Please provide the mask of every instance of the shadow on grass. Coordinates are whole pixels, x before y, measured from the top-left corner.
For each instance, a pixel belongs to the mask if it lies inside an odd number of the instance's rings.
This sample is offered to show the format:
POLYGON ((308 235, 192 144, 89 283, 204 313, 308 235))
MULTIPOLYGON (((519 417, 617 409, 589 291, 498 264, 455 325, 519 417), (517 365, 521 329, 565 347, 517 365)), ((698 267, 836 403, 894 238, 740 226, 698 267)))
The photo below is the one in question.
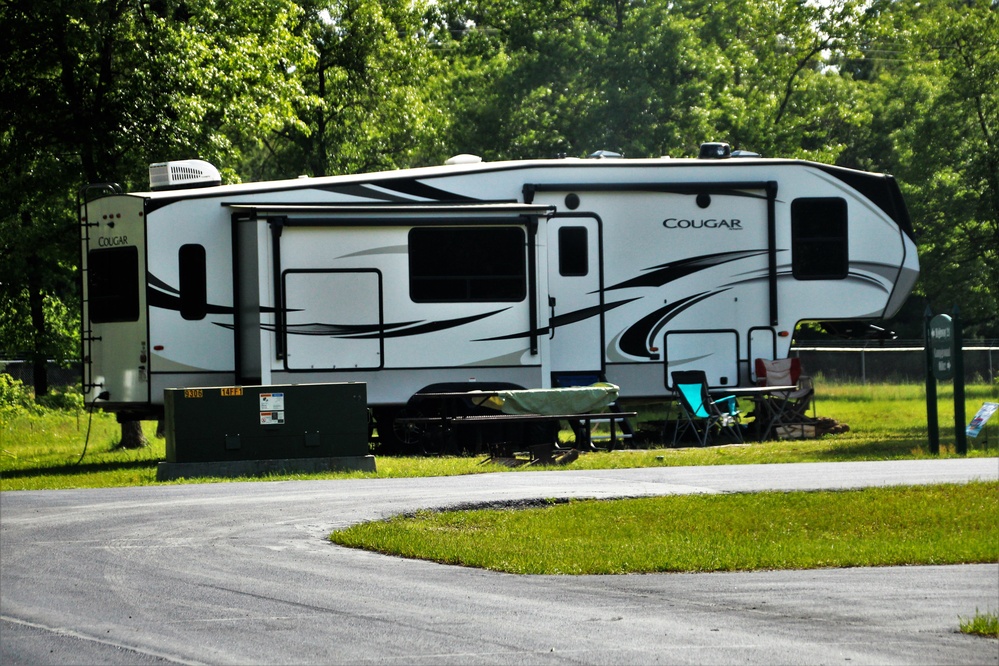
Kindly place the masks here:
MULTIPOLYGON (((931 453, 925 437, 904 437, 899 439, 861 442, 843 442, 832 448, 815 452, 815 457, 825 461, 879 460, 909 459, 922 457, 933 458, 938 456, 931 453)), ((999 450, 994 442, 988 447, 981 443, 975 443, 968 441, 968 455, 996 456, 999 450)), ((940 456, 956 455, 954 442, 945 440, 940 442, 940 456)))
POLYGON ((68 476, 104 472, 143 469, 155 469, 161 459, 115 462, 83 463, 79 465, 71 464, 52 466, 41 466, 4 471, 0 472, 0 476, 6 479, 16 479, 47 475, 52 476, 68 476))
POLYGON ((910 458, 921 455, 930 456, 929 451, 924 440, 916 438, 905 438, 888 442, 882 441, 864 441, 851 443, 843 442, 832 448, 816 451, 815 456, 820 459, 832 461, 845 461, 861 459, 895 459, 910 458))

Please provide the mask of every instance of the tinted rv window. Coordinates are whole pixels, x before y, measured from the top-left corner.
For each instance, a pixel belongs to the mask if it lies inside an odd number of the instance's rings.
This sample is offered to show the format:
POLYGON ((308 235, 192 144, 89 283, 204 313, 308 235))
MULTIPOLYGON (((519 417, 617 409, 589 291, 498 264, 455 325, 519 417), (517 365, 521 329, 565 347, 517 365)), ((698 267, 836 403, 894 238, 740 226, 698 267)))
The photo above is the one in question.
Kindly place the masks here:
POLYGON ((188 244, 181 246, 179 252, 179 278, 180 312, 183 318, 189 320, 199 320, 204 318, 207 313, 206 255, 204 247, 198 244, 188 244))
POLYGON ((122 322, 130 322, 139 320, 139 271, 138 252, 136 246, 123 247, 93 250, 89 252, 87 266, 88 292, 88 304, 90 320, 95 323, 122 322))
POLYGON ((561 227, 559 231, 558 243, 559 261, 559 271, 561 276, 584 276, 588 274, 588 254, 587 231, 586 227, 561 227))
POLYGON ((846 279, 848 272, 847 203, 842 198, 803 198, 794 200, 791 207, 792 227, 792 260, 794 277, 801 280, 830 279, 846 279))
POLYGON ((410 296, 416 302, 502 301, 521 301, 526 296, 526 263, 524 230, 517 227, 462 228, 448 227, 442 228, 412 228, 409 237, 410 296))

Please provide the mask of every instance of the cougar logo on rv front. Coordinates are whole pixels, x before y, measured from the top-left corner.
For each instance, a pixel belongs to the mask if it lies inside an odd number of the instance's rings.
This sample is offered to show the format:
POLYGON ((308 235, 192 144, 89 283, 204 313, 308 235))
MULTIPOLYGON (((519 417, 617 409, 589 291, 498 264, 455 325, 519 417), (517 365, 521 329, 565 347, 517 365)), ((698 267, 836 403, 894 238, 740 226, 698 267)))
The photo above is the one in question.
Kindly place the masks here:
POLYGON ((123 236, 101 237, 96 240, 99 247, 114 247, 128 245, 127 236, 121 235, 123 236))
POLYGON ((694 219, 668 218, 663 222, 663 226, 669 229, 699 229, 704 228, 708 229, 721 228, 726 228, 730 230, 742 230, 741 220, 737 219, 732 219, 728 220, 724 219, 694 219))

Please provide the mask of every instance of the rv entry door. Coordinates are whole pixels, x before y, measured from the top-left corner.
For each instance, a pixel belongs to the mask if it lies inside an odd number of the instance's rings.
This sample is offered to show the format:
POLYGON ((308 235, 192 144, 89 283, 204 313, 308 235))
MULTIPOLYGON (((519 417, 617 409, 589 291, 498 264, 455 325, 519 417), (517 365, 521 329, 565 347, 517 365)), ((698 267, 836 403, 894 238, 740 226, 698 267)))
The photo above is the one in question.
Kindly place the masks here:
POLYGON ((568 378, 567 383, 575 383, 572 377, 581 378, 587 375, 597 378, 603 371, 603 326, 601 305, 602 295, 601 287, 602 277, 600 228, 598 221, 592 217, 568 217, 556 216, 548 224, 549 342, 553 383, 558 382, 558 375, 568 378))

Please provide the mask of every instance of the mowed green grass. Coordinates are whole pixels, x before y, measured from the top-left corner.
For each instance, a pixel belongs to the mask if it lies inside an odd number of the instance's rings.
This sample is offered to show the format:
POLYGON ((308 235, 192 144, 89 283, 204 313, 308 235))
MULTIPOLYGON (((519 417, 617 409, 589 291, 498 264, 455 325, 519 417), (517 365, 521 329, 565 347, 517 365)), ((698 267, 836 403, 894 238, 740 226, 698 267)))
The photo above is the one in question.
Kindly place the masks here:
POLYGON ((801 492, 659 497, 611 501, 575 501, 528 509, 428 512, 357 525, 332 533, 333 543, 401 556, 521 574, 613 574, 663 572, 692 572, 988 562, 999 562, 999 481, 949 485, 879 488, 837 492, 801 492))
MULTIPOLYGON (((927 440, 925 391, 921 385, 839 385, 818 381, 817 414, 851 426, 848 432, 810 440, 793 440, 698 448, 664 448, 661 435, 641 449, 586 454, 564 469, 599 469, 665 466, 907 459, 930 457, 927 440)), ((132 451, 118 447, 120 428, 112 415, 97 411, 93 416, 89 441, 84 455, 89 413, 51 410, 36 415, 22 410, 0 410, 0 491, 17 490, 127 486, 156 484, 156 465, 165 459, 165 441, 154 436, 155 422, 143 423, 150 446, 132 451)), ((345 473, 287 474, 238 480, 273 480, 364 477, 386 478, 454 475, 513 471, 498 464, 482 464, 482 457, 377 457, 375 473, 345 473)), ((950 386, 941 386, 938 400, 942 457, 954 456, 954 420, 953 395, 950 386)), ((977 384, 966 388, 966 417, 969 421, 984 401, 999 401, 999 385, 977 384)), ((969 441, 969 456, 995 456, 999 451, 999 422, 989 426, 987 447, 986 434, 969 441)), ((641 419, 662 420, 666 409, 661 405, 636 405, 641 419)), ((205 478, 180 481, 174 483, 231 481, 235 479, 205 478)), ((520 467, 517 471, 534 471, 544 467, 520 467)))
POLYGON ((147 447, 132 450, 119 447, 120 427, 113 415, 97 411, 90 422, 90 438, 87 442, 88 413, 82 410, 78 412, 47 410, 35 414, 24 411, 4 410, 0 412, 0 490, 60 489, 65 488, 114 487, 145 485, 155 482, 156 464, 165 459, 165 440, 155 437, 156 422, 143 422, 143 430, 150 443, 147 447))

